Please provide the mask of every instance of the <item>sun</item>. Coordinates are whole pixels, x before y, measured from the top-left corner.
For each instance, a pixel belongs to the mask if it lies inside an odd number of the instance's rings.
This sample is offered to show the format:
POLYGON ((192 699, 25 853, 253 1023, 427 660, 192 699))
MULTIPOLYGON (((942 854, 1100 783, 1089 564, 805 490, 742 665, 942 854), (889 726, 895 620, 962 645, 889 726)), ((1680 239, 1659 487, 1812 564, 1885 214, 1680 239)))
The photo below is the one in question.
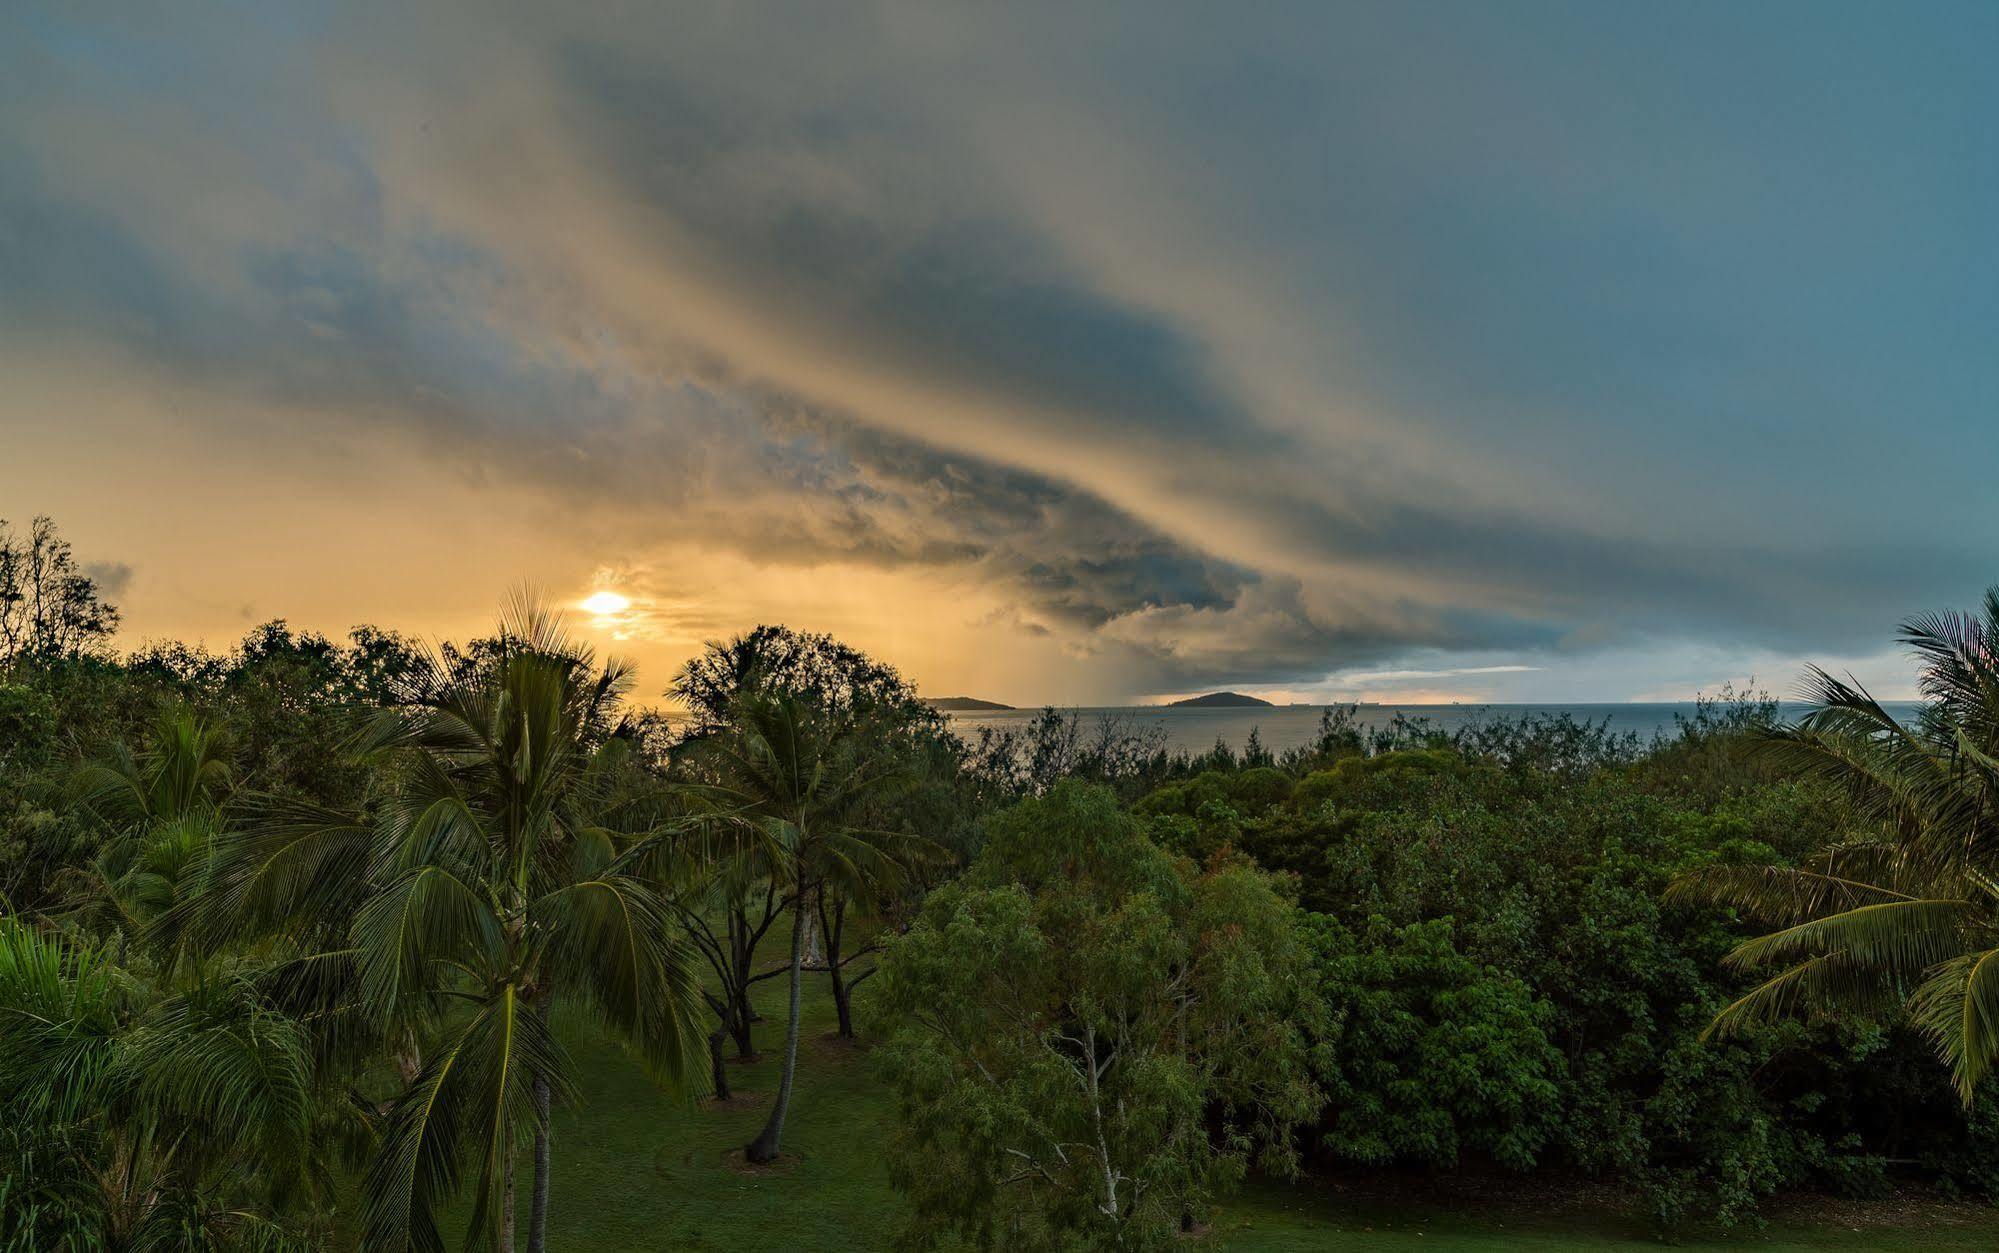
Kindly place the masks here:
POLYGON ((631 602, 627 597, 611 591, 605 590, 593 594, 581 602, 581 608, 597 616, 613 616, 629 608, 631 602))

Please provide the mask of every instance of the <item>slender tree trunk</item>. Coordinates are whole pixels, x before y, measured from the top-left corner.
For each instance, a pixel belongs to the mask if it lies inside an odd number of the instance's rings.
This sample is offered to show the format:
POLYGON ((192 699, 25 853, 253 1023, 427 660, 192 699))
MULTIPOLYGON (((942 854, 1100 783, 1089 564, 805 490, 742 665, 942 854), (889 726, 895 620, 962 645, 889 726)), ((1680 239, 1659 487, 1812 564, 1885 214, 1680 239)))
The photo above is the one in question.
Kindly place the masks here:
POLYGON ((748 996, 751 955, 748 940, 748 920, 740 918, 732 911, 730 921, 730 954, 733 988, 725 989, 724 994, 734 1005, 730 1029, 735 1040, 739 1060, 750 1060, 756 1056, 751 1025, 757 1019, 748 996))
POLYGON ((802 892, 794 906, 789 975, 789 1005, 785 1049, 780 1086, 769 1120, 756 1138, 745 1150, 746 1159, 755 1163, 769 1163, 780 1154, 783 1127, 793 1086, 800 1022, 800 982, 805 898, 802 892))
POLYGON ((498 1247, 500 1253, 515 1253, 515 1187, 514 1150, 511 1142, 505 1151, 503 1173, 503 1186, 498 1247))
MULTIPOLYGON (((421 1072, 422 1064, 420 1045, 413 1028, 405 1028, 398 1043, 391 1049, 392 1059, 403 1082, 403 1092, 407 1092, 415 1083, 421 1072)), ((397 1093, 378 1103, 376 1107, 378 1113, 386 1117, 393 1109, 402 1093, 397 1093)))
POLYGON ((827 963, 821 928, 821 906, 822 890, 815 886, 808 890, 802 889, 805 899, 800 915, 803 922, 804 934, 802 964, 810 969, 822 969, 827 963))
MULTIPOLYGON (((551 1094, 548 1076, 538 1072, 534 1077, 532 1092, 537 1121, 534 1143, 534 1173, 527 1247, 528 1253, 545 1253, 552 1166, 550 1116, 551 1094)), ((545 997, 537 1007, 537 1012, 545 1026, 549 1017, 550 1001, 545 997)))
POLYGON ((709 1034, 708 1039, 711 1067, 711 1083, 714 1097, 719 1100, 729 1100, 732 1096, 724 1055, 724 1042, 728 1036, 726 1021, 709 1034))
POLYGON ((844 922, 847 903, 843 897, 834 906, 829 924, 825 929, 828 944, 827 963, 838 1022, 838 1035, 842 1038, 851 1039, 855 1037, 851 1008, 851 990, 844 976, 842 957, 844 922))

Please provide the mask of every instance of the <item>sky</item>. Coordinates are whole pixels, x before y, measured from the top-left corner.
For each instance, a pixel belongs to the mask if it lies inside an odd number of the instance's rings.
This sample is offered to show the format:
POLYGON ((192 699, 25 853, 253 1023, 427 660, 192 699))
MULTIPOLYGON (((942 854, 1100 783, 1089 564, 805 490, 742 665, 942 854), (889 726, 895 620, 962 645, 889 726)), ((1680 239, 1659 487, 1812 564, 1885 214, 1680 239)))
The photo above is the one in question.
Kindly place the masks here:
POLYGON ((336 635, 361 622, 456 639, 488 629, 509 589, 528 582, 657 691, 700 643, 768 620, 834 633, 895 663, 925 692, 1029 704, 1143 701, 1226 687, 1288 700, 1675 700, 1745 679, 1784 695, 1808 661, 1851 670, 1889 697, 1911 688, 1892 633, 1908 613, 1971 604, 1999 574, 1999 74, 1999 5, 1971 3, 894 4, 8 3, 0 23, 0 517, 52 514, 125 612, 124 645, 175 636, 225 647, 270 617, 336 635))

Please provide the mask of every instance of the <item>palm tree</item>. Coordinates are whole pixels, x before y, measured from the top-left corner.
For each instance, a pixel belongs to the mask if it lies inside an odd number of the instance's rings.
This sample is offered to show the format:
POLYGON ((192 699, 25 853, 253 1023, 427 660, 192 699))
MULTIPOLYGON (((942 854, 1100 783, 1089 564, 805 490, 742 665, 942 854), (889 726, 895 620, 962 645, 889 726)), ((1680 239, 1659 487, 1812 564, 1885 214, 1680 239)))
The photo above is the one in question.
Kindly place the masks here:
POLYGON ((0 1207, 0 1238, 24 1247, 130 1249, 307 1247, 300 1234, 254 1212, 270 1210, 302 1181, 329 1192, 322 1110, 304 1026, 276 1010, 246 970, 209 971, 202 979, 163 986, 119 966, 94 944, 0 917, 0 1116, 7 1125, 6 1205, 0 1207))
POLYGON ((1771 733, 1770 748, 1804 774, 1847 789, 1861 837, 1830 847, 1796 868, 1712 867, 1674 885, 1675 896, 1727 904, 1778 929, 1740 945, 1728 960, 1742 970, 1777 968, 1777 972, 1722 1011, 1709 1030, 1720 1033, 1799 1010, 1841 1008, 1879 1011, 1899 1006, 1936 1047, 1966 1105, 1999 1055, 1999 587, 1987 592, 1981 615, 1947 612, 1915 617, 1902 626, 1899 639, 1916 656, 1925 708, 1909 725, 1897 721, 1860 686, 1812 669, 1806 687, 1817 708, 1794 725, 1771 733))
POLYGON ((62 875, 72 915, 117 936, 120 953, 127 939, 144 931, 163 948, 171 949, 177 929, 160 923, 180 903, 205 862, 222 826, 222 810, 235 788, 234 749, 224 727, 176 704, 158 714, 140 754, 121 746, 108 758, 83 765, 72 780, 79 804, 108 830, 108 839, 89 864, 62 875))
POLYGON ((792 694, 752 689, 736 698, 728 726, 694 745, 721 782, 721 791, 739 806, 755 839, 750 842, 762 871, 788 890, 791 925, 786 1041, 778 1094, 764 1128, 744 1152, 749 1161, 765 1164, 778 1156, 794 1083, 800 1021, 803 945, 808 915, 816 910, 820 893, 829 887, 858 900, 893 882, 929 846, 916 837, 869 829, 856 822, 863 801, 896 776, 893 758, 880 753, 867 716, 856 711, 833 712, 792 694))
POLYGON ((218 851, 213 913, 322 930, 328 917, 348 920, 344 949, 322 955, 329 985, 347 978, 376 1030, 394 1036, 419 1026, 432 1036, 421 1065, 396 1101, 363 1194, 367 1247, 441 1249, 435 1209, 460 1186, 463 1158, 476 1162, 469 1240, 482 1246, 514 1247, 514 1151, 527 1138, 535 1144, 529 1249, 544 1248, 550 1175, 549 1106, 571 1090, 568 1060, 548 1026, 553 1001, 584 1008, 631 1045, 660 1078, 676 1082, 684 1072, 700 1013, 700 992, 682 947, 671 901, 647 872, 678 833, 628 825, 619 782, 625 757, 612 721, 632 674, 566 639, 556 618, 522 599, 504 617, 497 641, 472 660, 431 658, 408 683, 409 705, 379 713, 355 747, 380 773, 370 816, 340 814, 291 803, 274 806, 218 851))

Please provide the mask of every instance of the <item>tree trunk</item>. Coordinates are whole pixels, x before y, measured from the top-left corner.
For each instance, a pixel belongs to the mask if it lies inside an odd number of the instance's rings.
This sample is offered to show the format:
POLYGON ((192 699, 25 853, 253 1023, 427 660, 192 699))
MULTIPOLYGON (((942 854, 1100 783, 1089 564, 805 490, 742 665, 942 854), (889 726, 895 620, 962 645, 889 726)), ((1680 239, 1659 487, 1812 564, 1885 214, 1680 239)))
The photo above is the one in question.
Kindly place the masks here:
POLYGON ((726 1022, 708 1035, 711 1066, 711 1083, 714 1097, 719 1100, 729 1100, 732 1095, 723 1053, 728 1032, 726 1022))
POLYGON ((550 1091, 547 1077, 538 1075, 534 1080, 533 1097, 539 1121, 534 1141, 534 1175, 528 1238, 528 1253, 546 1253, 546 1231, 551 1179, 551 1147, 548 1121, 550 1106, 550 1091))
POLYGON ((734 991, 735 1006, 731 1026, 737 1048, 738 1059, 744 1061, 754 1060, 757 1056, 752 1035, 752 1023, 755 1016, 748 997, 747 983, 734 991))
POLYGON ((515 1180, 513 1147, 510 1142, 505 1151, 503 1171, 503 1185, 498 1246, 499 1253, 515 1253, 515 1180))
POLYGON ((811 969, 823 969, 827 963, 821 930, 821 890, 815 886, 808 890, 801 889, 802 897, 800 914, 803 924, 804 936, 802 965, 811 969))
POLYGON ((851 991, 837 967, 832 972, 833 989, 838 1025, 837 1030, 840 1037, 846 1039, 855 1039, 856 1033, 853 1024, 851 1002, 851 991))
POLYGON ((405 1028, 401 1042, 395 1050, 395 1062, 406 1088, 414 1085, 422 1069, 421 1049, 414 1028, 405 1028))
POLYGON ((725 989, 723 995, 733 1003, 732 1020, 729 1025, 736 1044, 739 1060, 749 1061, 756 1056, 751 1026, 757 1018, 748 996, 751 956, 748 938, 749 928, 747 920, 732 910, 730 917, 730 957, 733 987, 725 989))
POLYGON ((756 1138, 745 1150, 745 1156, 751 1162, 761 1164, 775 1160, 780 1153, 782 1132, 793 1084, 800 1025, 800 984, 805 898, 802 892, 794 907, 789 974, 789 1005, 785 1049, 780 1085, 769 1120, 756 1138))
POLYGON ((838 1022, 838 1036, 851 1040, 855 1036, 851 1008, 851 990, 844 976, 842 957, 844 922, 847 903, 843 897, 834 907, 829 925, 825 928, 828 944, 827 963, 838 1022))

